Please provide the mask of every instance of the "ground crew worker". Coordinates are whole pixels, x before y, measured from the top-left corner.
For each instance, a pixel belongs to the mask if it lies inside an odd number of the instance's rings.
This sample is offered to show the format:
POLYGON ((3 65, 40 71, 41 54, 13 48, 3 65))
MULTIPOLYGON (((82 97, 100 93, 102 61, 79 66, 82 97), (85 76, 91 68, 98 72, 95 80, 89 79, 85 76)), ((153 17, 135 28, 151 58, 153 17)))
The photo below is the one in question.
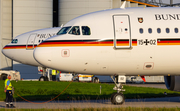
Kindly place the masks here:
POLYGON ((13 88, 11 82, 10 83, 11 77, 11 75, 8 75, 6 80, 5 81, 5 87, 4 91, 6 94, 6 107, 9 108, 7 107, 14 108, 15 108, 15 107, 12 102, 13 102, 13 96, 12 92, 13 88))
POLYGON ((56 70, 53 69, 52 72, 52 80, 55 81, 56 81, 56 70))

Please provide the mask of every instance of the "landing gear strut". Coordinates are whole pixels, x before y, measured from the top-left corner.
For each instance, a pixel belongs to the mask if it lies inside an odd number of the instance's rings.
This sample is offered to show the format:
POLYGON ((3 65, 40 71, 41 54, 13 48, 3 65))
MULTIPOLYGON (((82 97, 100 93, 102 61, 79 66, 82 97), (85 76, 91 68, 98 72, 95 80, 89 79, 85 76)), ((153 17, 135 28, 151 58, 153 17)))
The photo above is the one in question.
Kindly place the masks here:
POLYGON ((111 100, 112 104, 119 105, 123 104, 125 100, 124 96, 122 92, 122 91, 126 91, 123 89, 122 90, 123 87, 121 83, 125 83, 126 81, 126 76, 122 76, 118 75, 119 76, 115 76, 115 80, 112 75, 111 77, 115 84, 115 87, 112 89, 117 91, 117 93, 113 93, 111 96, 111 100))

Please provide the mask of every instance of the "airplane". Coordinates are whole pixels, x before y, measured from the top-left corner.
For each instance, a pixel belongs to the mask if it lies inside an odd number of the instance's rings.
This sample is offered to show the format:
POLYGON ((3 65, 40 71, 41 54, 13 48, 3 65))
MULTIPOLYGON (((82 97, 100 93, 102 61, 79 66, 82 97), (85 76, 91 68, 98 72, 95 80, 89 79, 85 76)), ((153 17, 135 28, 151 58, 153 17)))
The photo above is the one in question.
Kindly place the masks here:
POLYGON ((60 27, 57 27, 53 28, 48 28, 40 29, 24 33, 19 35, 13 39, 11 43, 7 44, 2 50, 2 53, 7 57, 15 61, 20 62, 20 63, 29 65, 33 66, 37 66, 42 67, 42 70, 43 76, 40 77, 39 80, 44 81, 44 80, 48 80, 47 75, 45 78, 46 69, 47 68, 43 66, 36 61, 33 56, 33 52, 35 48, 39 44, 46 39, 57 34, 57 32, 62 28, 60 27))
POLYGON ((126 81, 125 76, 164 76, 165 80, 166 87, 170 90, 174 90, 176 91, 180 90, 180 51, 179 53, 180 45, 180 11, 179 13, 180 8, 176 7, 160 7, 157 8, 147 7, 144 8, 139 8, 111 9, 94 12, 80 16, 70 21, 62 27, 62 29, 58 32, 56 36, 47 39, 37 46, 34 51, 34 57, 36 61, 44 66, 55 69, 67 72, 71 72, 83 74, 100 75, 108 75, 116 78, 113 80, 115 84, 114 90, 117 90, 117 93, 112 94, 111 99, 112 104, 123 104, 125 100, 122 91, 124 91, 122 84, 126 81))

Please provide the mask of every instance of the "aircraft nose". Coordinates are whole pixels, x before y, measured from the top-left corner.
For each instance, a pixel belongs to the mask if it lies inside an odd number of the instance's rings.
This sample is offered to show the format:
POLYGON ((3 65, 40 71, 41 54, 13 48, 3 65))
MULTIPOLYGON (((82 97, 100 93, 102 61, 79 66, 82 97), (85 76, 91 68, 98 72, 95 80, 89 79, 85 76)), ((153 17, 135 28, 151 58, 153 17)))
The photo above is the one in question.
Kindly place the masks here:
POLYGON ((52 58, 51 60, 52 56, 52 54, 51 56, 52 52, 51 47, 36 47, 33 53, 34 59, 39 63, 44 66, 49 67, 51 66, 52 58))
POLYGON ((2 49, 2 53, 7 57, 11 59, 13 59, 13 55, 11 50, 9 49, 12 48, 8 45, 4 46, 4 48, 2 49))

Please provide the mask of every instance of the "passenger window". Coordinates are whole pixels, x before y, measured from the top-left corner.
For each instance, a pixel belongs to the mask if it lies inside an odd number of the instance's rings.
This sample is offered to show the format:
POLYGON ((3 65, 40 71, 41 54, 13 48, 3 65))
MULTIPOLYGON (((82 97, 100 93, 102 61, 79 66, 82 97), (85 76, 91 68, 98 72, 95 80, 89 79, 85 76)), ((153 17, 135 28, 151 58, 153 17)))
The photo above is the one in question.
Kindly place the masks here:
POLYGON ((11 43, 18 43, 18 39, 13 39, 11 43))
POLYGON ((79 26, 74 26, 69 32, 69 34, 77 35, 81 35, 80 34, 79 26))
POLYGON ((142 35, 143 32, 143 29, 141 28, 140 27, 139 31, 142 35))
POLYGON ((166 28, 166 33, 170 33, 170 29, 168 28, 166 28))
POLYGON ((152 29, 150 27, 148 30, 149 33, 152 33, 152 29))
POLYGON ((91 35, 91 32, 89 27, 87 26, 82 26, 82 34, 85 35, 91 35))
POLYGON ((176 28, 174 29, 175 33, 178 33, 178 31, 179 33, 178 28, 176 28))
POLYGON ((61 28, 59 32, 56 34, 59 35, 66 34, 69 30, 71 27, 70 25, 69 27, 65 27, 61 28))
POLYGON ((161 33, 161 29, 159 28, 157 28, 157 33, 161 33))

